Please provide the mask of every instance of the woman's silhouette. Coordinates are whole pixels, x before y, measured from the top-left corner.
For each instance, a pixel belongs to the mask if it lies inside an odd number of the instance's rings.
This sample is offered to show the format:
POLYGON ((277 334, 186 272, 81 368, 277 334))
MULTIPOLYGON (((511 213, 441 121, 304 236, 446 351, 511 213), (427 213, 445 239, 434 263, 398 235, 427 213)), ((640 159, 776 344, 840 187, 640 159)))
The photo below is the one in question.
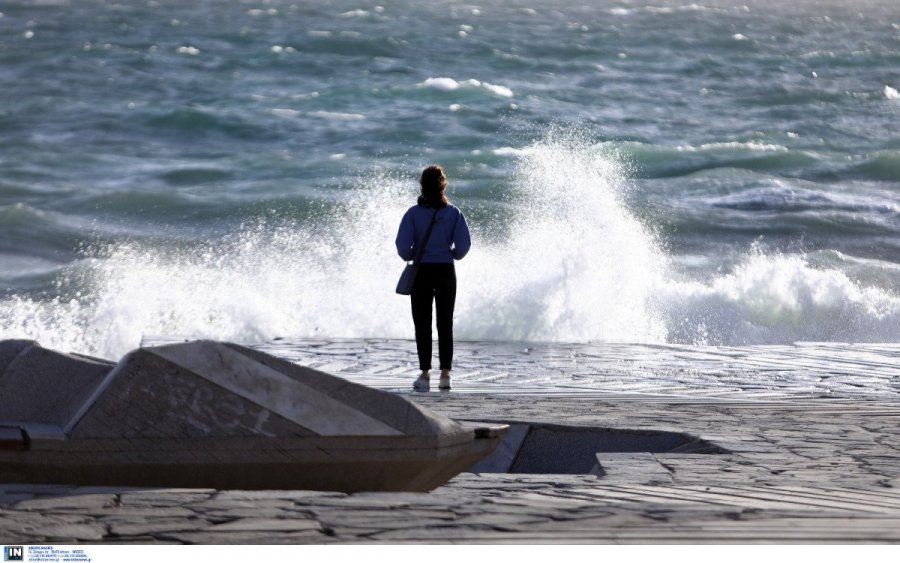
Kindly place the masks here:
POLYGON ((467 223, 461 211, 449 203, 444 193, 447 186, 447 179, 441 166, 433 165, 423 169, 420 181, 421 191, 417 204, 408 209, 401 221, 396 240, 397 253, 405 260, 412 260, 418 243, 423 239, 430 224, 434 221, 433 231, 427 241, 410 296, 418 356, 421 373, 412 386, 418 391, 428 391, 430 387, 430 376, 432 349, 432 301, 436 307, 440 368, 439 389, 450 389, 450 372, 452 367, 453 345, 453 316, 456 294, 456 279, 454 261, 462 259, 470 249, 471 243, 467 223))

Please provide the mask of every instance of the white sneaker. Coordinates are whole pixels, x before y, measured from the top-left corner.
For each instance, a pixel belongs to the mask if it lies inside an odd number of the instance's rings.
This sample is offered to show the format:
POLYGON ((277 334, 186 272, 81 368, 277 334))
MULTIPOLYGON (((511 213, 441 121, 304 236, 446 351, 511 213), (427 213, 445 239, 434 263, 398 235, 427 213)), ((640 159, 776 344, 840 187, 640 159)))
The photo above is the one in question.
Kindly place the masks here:
POLYGON ((447 373, 442 373, 439 380, 439 390, 451 390, 450 377, 449 372, 447 373))
POLYGON ((414 381, 413 386, 413 390, 421 392, 426 392, 430 391, 430 379, 420 376, 414 381))

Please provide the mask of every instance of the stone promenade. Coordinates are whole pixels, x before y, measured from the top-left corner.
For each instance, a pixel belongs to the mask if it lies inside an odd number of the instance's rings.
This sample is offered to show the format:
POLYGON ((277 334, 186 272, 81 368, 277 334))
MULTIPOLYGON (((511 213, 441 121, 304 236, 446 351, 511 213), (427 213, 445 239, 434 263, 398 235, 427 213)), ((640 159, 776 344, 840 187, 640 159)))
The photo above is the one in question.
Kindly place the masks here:
POLYGON ((350 495, 308 491, 173 490, 73 488, 64 486, 0 485, 0 543, 263 543, 267 544, 376 543, 519 543, 900 542, 900 404, 889 400, 794 398, 742 400, 735 398, 593 391, 580 394, 574 389, 565 394, 517 394, 436 393, 409 395, 427 407, 456 419, 561 424, 583 427, 687 434, 713 443, 728 453, 707 454, 691 453, 605 452, 597 455, 599 474, 557 475, 549 474, 465 473, 430 493, 371 493, 350 495))

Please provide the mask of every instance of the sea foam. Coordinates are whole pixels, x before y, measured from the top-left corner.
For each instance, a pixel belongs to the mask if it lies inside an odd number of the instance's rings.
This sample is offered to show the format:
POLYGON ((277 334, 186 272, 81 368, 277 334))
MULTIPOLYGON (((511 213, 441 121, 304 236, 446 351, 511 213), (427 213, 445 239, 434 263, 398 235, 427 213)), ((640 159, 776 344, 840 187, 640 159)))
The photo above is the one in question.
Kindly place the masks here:
POLYGON ((839 270, 813 267, 804 255, 767 255, 755 248, 732 272, 708 281, 669 282, 659 289, 666 317, 668 341, 689 344, 719 344, 738 345, 791 343, 797 341, 830 341, 847 342, 870 341, 894 341, 900 327, 900 298, 883 289, 862 286, 839 270))
MULTIPOLYGON (((798 340, 895 341, 900 333, 900 298, 888 289, 865 285, 840 270, 812 262, 803 254, 780 254, 751 249, 732 269, 689 280, 676 270, 651 226, 639 220, 626 203, 631 186, 626 165, 609 148, 572 135, 556 133, 507 153, 517 163, 502 201, 490 204, 492 212, 473 213, 475 204, 455 197, 451 173, 450 198, 472 217, 495 216, 493 221, 472 222, 474 246, 457 268, 459 283, 455 331, 457 338, 511 341, 610 341, 741 345, 790 342, 798 340)), ((47 346, 115 358, 138 345, 143 337, 156 335, 218 339, 250 343, 281 337, 413 337, 408 300, 392 291, 402 266, 393 244, 400 217, 415 200, 416 186, 410 178, 390 174, 361 180, 341 204, 303 222, 259 220, 208 243, 164 247, 126 241, 94 249, 59 277, 56 296, 9 295, 0 301, 0 336, 35 338, 47 346)))

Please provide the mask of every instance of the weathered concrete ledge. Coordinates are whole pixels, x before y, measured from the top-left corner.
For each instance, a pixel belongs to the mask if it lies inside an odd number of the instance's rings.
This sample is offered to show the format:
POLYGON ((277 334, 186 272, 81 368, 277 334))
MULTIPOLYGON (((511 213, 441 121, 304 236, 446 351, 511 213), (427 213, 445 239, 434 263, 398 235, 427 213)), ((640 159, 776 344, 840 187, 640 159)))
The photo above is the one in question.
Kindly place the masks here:
POLYGON ((430 492, 494 450, 508 426, 462 425, 428 410, 402 396, 365 386, 239 345, 212 341, 196 341, 143 348, 129 352, 116 364, 44 349, 35 341, 0 340, 0 429, 0 482, 45 484, 64 483, 85 486, 202 487, 262 490, 311 488, 349 493, 364 491, 430 492))
POLYGON ((586 399, 564 397, 461 395, 432 393, 412 396, 416 401, 441 414, 463 420, 510 421, 694 435, 721 448, 723 453, 708 455, 674 452, 604 452, 597 455, 598 474, 565 474, 465 473, 430 493, 334 493, 303 491, 176 490, 79 488, 47 485, 0 485, 0 535, 6 543, 130 542, 135 543, 486 543, 539 542, 581 543, 828 542, 900 542, 900 406, 892 402, 833 400, 757 402, 595 394, 586 399))

